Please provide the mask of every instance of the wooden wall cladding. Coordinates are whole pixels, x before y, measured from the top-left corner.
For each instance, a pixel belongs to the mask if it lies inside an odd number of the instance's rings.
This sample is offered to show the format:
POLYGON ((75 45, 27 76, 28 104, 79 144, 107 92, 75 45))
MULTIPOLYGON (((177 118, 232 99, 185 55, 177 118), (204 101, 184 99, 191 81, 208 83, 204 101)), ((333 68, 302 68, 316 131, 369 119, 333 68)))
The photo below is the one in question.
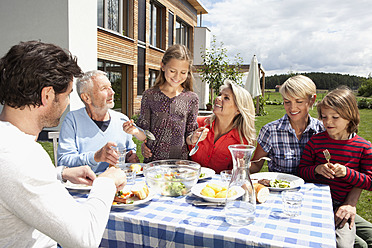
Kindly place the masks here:
POLYGON ((97 29, 97 57, 100 59, 131 65, 137 65, 137 47, 134 41, 131 40, 119 35, 101 29, 97 29))

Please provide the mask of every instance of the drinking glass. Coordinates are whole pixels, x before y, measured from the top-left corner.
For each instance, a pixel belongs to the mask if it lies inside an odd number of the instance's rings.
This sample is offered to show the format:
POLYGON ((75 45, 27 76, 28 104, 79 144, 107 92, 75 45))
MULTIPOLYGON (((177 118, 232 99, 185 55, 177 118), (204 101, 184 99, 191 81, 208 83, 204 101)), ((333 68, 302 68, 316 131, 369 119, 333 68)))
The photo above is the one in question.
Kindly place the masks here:
POLYGON ((120 165, 124 165, 125 163, 126 152, 126 148, 122 146, 115 146, 117 147, 112 147, 115 151, 119 157, 116 166, 120 167, 120 165))
POLYGON ((286 190, 282 192, 283 210, 284 214, 285 214, 290 217, 294 217, 299 215, 301 210, 303 197, 302 193, 295 191, 286 190))
POLYGON ((224 208, 226 220, 229 224, 236 225, 247 225, 253 222, 255 217, 256 206, 256 202, 255 191, 252 182, 250 178, 249 169, 249 163, 255 149, 255 146, 243 145, 230 145, 228 147, 232 155, 233 163, 233 172, 228 188, 228 193, 231 190, 236 190, 238 198, 234 197, 230 199, 226 196, 225 208, 224 208))
POLYGON ((231 179, 232 175, 232 170, 224 170, 220 172, 221 178, 224 183, 229 183, 231 179))
POLYGON ((124 170, 124 171, 126 175, 127 181, 127 185, 134 185, 135 183, 136 176, 136 172, 132 170, 124 170))

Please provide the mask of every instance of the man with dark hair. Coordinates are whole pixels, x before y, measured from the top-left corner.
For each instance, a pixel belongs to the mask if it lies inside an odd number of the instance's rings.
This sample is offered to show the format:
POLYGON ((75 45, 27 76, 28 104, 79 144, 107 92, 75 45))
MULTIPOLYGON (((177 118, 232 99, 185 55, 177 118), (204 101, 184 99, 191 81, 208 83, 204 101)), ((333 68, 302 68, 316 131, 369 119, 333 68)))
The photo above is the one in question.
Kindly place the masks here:
POLYGON ((12 47, 0 61, 0 103, 4 105, 0 118, 0 217, 1 221, 0 230, 0 247, 56 247, 57 242, 66 247, 97 247, 100 243, 114 196, 117 189, 122 189, 126 182, 124 172, 115 168, 110 168, 101 174, 97 179, 90 167, 86 166, 65 169, 55 168, 50 158, 41 145, 36 142, 37 136, 44 127, 52 127, 58 125, 62 114, 69 103, 69 95, 72 91, 73 78, 82 75, 81 69, 77 64, 76 58, 56 45, 35 41, 20 43, 12 47), (75 183, 83 183, 92 185, 92 189, 88 200, 83 203, 77 203, 61 183, 61 180, 69 180, 75 183))

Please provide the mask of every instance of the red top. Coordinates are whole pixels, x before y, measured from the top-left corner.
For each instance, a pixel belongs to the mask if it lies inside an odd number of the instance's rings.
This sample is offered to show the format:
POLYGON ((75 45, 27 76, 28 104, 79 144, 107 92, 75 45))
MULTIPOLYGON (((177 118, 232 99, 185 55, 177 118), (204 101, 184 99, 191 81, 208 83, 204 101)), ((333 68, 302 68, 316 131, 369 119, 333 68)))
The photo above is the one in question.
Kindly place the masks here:
MULTIPOLYGON (((234 129, 230 131, 226 134, 222 136, 214 143, 214 127, 215 121, 212 123, 212 127, 209 125, 206 126, 209 130, 208 134, 205 140, 199 142, 199 148, 197 152, 190 158, 194 161, 198 163, 203 167, 207 167, 212 169, 219 173, 223 170, 231 169, 233 168, 232 157, 230 152, 228 148, 229 145, 237 144, 241 144, 238 131, 234 129)), ((199 127, 205 126, 204 120, 209 117, 198 117, 197 120, 199 127)), ((249 144, 244 138, 244 144, 249 144)), ((189 146, 191 151, 192 146, 189 146)))

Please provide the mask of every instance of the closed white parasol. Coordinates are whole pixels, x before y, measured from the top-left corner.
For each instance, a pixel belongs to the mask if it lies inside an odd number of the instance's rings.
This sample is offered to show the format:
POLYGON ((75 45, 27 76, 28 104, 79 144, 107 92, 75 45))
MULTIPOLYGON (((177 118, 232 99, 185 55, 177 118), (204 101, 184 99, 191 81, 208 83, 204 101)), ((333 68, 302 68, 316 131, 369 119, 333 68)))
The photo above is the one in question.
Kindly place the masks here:
POLYGON ((252 98, 262 95, 262 93, 260 85, 260 77, 258 63, 256 56, 257 55, 254 55, 251 61, 251 63, 249 67, 249 70, 245 86, 245 89, 251 94, 252 98))

